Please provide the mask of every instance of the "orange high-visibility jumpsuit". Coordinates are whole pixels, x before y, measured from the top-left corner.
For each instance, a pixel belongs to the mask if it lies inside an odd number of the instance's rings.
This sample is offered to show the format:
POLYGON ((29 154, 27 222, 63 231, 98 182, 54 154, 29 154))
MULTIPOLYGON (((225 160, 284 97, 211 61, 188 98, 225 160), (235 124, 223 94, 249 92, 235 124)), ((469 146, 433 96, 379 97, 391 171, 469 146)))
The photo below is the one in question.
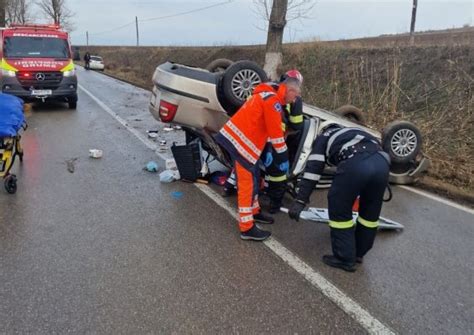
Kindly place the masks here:
POLYGON ((281 127, 283 108, 285 102, 286 84, 281 84, 276 88, 268 84, 261 84, 255 88, 252 96, 222 128, 216 138, 217 142, 223 146, 230 154, 234 160, 237 176, 237 182, 239 217, 239 227, 241 232, 247 231, 253 227, 253 215, 260 211, 258 196, 259 169, 258 162, 267 141, 271 143, 278 154, 286 155, 287 151, 283 131, 281 127))

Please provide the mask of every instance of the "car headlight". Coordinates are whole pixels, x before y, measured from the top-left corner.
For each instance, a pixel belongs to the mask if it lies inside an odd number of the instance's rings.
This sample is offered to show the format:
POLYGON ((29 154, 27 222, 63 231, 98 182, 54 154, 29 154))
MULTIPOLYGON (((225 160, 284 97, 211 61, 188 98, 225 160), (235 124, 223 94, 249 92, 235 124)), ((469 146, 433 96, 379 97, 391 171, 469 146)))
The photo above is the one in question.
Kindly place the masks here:
POLYGON ((74 68, 73 70, 65 71, 63 72, 63 76, 66 77, 70 77, 75 76, 76 72, 74 68))
POLYGON ((15 77, 16 75, 15 71, 10 70, 2 69, 2 75, 6 77, 15 77))

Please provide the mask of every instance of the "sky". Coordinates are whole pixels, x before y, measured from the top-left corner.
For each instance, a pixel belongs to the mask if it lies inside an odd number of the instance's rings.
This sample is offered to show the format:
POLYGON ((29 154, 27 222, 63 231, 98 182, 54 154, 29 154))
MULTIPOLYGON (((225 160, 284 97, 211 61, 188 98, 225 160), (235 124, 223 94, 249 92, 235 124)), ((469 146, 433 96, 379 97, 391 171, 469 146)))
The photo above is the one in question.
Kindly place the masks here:
MULTIPOLYGON (((160 46, 167 45, 179 46, 264 44, 266 40, 266 31, 261 28, 263 20, 257 13, 253 0, 72 0, 66 0, 68 6, 75 14, 73 18, 75 29, 71 35, 73 44, 86 45, 86 31, 89 31, 89 45, 136 45, 135 15, 139 19, 140 45, 160 46), (208 9, 167 18, 162 18, 214 5, 219 5, 208 9)), ((291 42, 317 40, 336 40, 407 32, 410 27, 412 0, 358 0, 315 0, 316 4, 306 19, 289 22, 285 30, 284 42, 291 42)), ((418 7, 416 29, 420 31, 458 27, 465 25, 473 25, 474 5, 472 0, 418 0, 418 7)))

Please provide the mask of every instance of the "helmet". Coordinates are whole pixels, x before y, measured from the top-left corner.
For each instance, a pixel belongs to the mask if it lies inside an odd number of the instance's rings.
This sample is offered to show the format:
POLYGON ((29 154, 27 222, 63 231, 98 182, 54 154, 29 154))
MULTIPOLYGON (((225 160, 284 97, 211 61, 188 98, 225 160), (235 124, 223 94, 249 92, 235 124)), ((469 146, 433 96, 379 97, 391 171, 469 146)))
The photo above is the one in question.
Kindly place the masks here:
POLYGON ((301 86, 303 82, 303 77, 301 73, 297 70, 295 69, 294 69, 287 71, 285 74, 281 76, 280 81, 280 82, 284 82, 289 80, 293 80, 295 81, 301 86))
POLYGON ((323 133, 330 128, 335 127, 339 128, 343 128, 340 124, 334 121, 327 120, 322 122, 321 121, 319 128, 319 134, 321 134, 323 133))

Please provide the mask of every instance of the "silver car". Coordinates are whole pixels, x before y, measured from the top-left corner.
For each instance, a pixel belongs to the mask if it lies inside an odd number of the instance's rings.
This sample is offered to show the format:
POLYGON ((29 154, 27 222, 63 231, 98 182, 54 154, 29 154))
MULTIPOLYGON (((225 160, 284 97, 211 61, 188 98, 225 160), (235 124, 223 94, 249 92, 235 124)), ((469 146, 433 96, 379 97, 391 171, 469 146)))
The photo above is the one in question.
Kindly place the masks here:
MULTIPOLYGON (((169 62, 157 66, 153 78, 154 85, 149 107, 150 111, 157 120, 182 126, 185 131, 188 140, 198 137, 202 140, 203 147, 226 165, 230 165, 229 157, 216 143, 213 137, 251 94, 254 87, 267 79, 265 72, 255 63, 248 61, 239 61, 234 63, 228 60, 217 60, 210 64, 209 68, 205 69, 169 62)), ((386 126, 382 133, 362 125, 364 114, 354 106, 346 105, 333 112, 306 104, 303 108, 305 123, 300 145, 292 169, 292 174, 295 178, 301 173, 311 150, 312 144, 318 133, 319 124, 323 121, 329 120, 347 127, 360 127, 382 140, 383 149, 391 155, 392 163, 390 179, 392 183, 403 184, 413 183, 429 166, 429 162, 421 152, 421 134, 415 125, 406 121, 396 121, 386 126)))

